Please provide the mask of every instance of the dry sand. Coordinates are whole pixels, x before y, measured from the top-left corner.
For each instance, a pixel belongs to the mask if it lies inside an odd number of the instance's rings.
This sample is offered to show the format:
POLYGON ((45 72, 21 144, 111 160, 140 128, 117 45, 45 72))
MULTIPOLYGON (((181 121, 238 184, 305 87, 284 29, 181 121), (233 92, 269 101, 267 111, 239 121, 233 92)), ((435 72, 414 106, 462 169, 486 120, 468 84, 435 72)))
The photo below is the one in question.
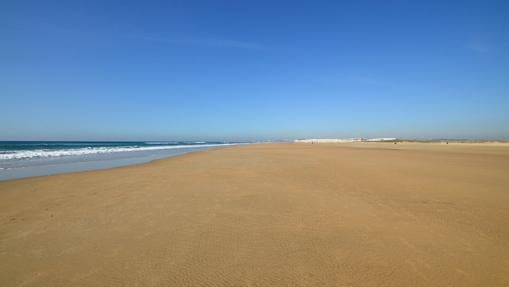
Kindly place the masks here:
POLYGON ((149 164, 106 170, 0 182, 0 286, 509 286, 509 145, 486 145, 392 144, 374 143, 369 144, 273 144, 236 147, 196 153, 157 161, 149 164))

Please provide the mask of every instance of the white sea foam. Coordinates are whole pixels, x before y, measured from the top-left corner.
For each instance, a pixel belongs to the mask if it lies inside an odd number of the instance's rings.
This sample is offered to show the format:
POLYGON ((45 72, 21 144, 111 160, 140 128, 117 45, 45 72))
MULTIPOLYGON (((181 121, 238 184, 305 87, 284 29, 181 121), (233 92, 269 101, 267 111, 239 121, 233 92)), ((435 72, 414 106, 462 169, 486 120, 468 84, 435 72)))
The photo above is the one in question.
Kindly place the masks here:
POLYGON ((140 151, 170 150, 171 149, 184 149, 203 148, 224 146, 235 145, 233 144, 197 144, 195 145, 177 145, 141 147, 134 147, 136 146, 128 147, 91 147, 75 149, 44 150, 43 149, 37 150, 25 150, 13 151, 13 153, 4 154, 0 154, 0 160, 16 160, 20 159, 43 158, 70 156, 79 156, 97 154, 140 151))

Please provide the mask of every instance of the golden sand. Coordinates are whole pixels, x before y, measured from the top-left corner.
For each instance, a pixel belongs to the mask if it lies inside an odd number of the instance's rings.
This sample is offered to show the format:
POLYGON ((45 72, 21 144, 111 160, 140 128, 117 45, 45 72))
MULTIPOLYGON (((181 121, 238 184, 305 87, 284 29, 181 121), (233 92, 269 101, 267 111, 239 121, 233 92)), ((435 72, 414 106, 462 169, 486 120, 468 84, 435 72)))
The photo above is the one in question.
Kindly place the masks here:
POLYGON ((505 145, 415 144, 361 144, 274 144, 234 147, 190 154, 141 165, 105 170, 0 182, 0 286, 509 286, 509 147, 505 145))

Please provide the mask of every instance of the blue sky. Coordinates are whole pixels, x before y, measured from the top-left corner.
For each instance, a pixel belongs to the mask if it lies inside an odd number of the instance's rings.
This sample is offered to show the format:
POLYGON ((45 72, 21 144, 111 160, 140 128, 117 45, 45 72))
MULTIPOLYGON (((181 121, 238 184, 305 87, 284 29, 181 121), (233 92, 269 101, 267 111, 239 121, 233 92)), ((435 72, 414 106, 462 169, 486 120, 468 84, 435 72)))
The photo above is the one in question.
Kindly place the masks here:
POLYGON ((3 1, 0 5, 0 140, 144 140, 213 139, 236 140, 263 139, 287 139, 305 137, 368 137, 389 136, 415 138, 509 138, 509 1, 233 1, 3 1))

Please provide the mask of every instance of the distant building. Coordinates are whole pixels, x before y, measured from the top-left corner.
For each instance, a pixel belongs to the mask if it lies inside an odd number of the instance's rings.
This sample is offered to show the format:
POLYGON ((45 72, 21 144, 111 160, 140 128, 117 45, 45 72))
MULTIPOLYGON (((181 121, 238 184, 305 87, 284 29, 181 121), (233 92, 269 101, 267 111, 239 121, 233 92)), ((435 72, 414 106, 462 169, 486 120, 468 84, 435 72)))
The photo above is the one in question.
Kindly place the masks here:
POLYGON ((370 139, 366 139, 365 141, 372 142, 377 142, 392 141, 396 141, 396 138, 374 138, 370 139))
POLYGON ((345 139, 297 139, 293 141, 296 143, 341 143, 362 142, 380 142, 391 141, 395 141, 398 139, 394 138, 373 138, 369 139, 357 138, 349 138, 345 139))

